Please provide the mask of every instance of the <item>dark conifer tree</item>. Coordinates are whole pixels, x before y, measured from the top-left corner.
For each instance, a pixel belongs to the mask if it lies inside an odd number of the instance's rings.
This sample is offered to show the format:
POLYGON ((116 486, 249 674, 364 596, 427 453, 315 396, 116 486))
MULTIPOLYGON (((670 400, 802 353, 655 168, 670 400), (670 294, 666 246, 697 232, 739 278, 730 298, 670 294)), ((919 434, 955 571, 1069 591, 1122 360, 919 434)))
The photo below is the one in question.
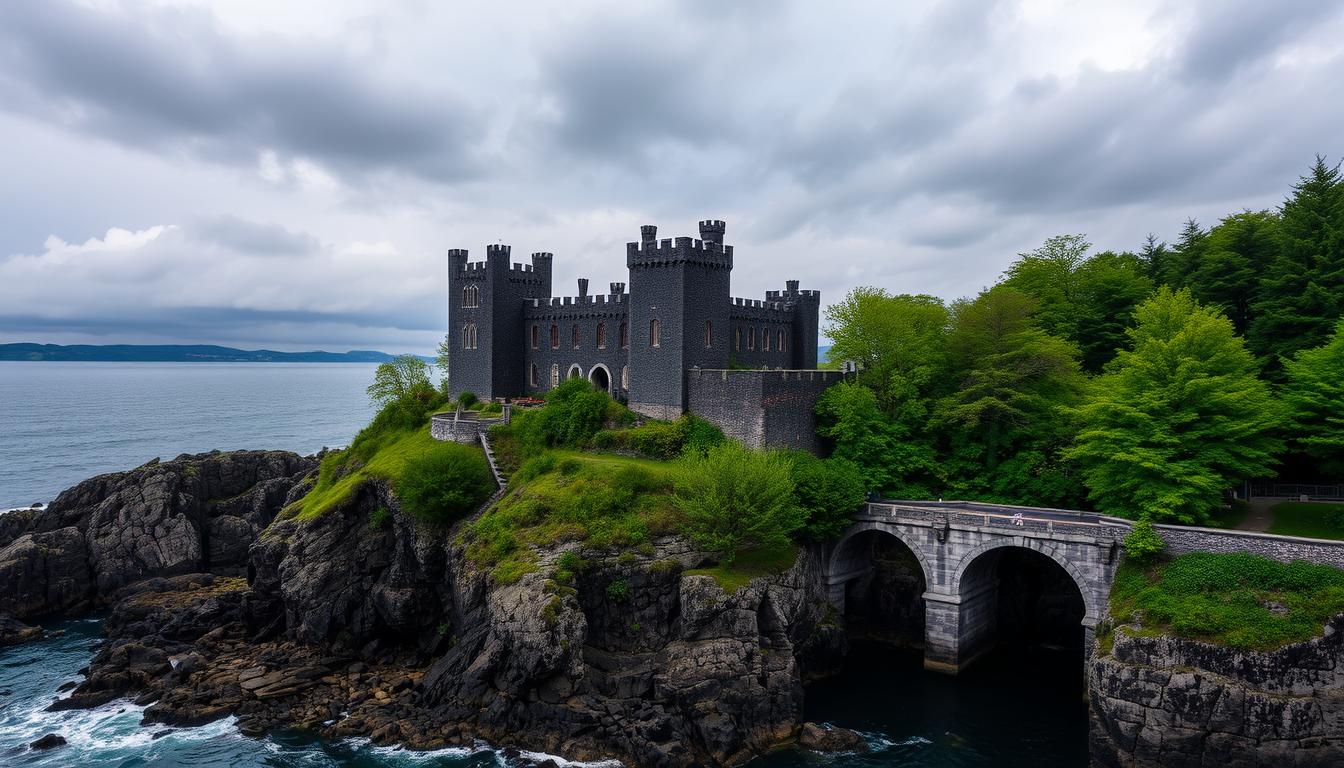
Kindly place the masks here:
POLYGON ((1178 241, 1168 261, 1168 268, 1165 282, 1174 287, 1188 287, 1192 278, 1200 269, 1208 247, 1208 232, 1202 228, 1194 218, 1189 218, 1184 224, 1178 241))
POLYGON ((1166 243, 1159 241, 1154 234, 1149 233, 1139 255, 1144 265, 1146 274, 1157 285, 1164 283, 1171 268, 1171 260, 1172 254, 1166 243))
POLYGON ((1237 334, 1245 337, 1250 321, 1251 306, 1259 299, 1260 280, 1271 268, 1278 255, 1280 240, 1277 214, 1267 211, 1245 211, 1225 218, 1209 234, 1204 258, 1198 269, 1190 275, 1189 286, 1196 299, 1203 303, 1221 308, 1231 321, 1237 334))

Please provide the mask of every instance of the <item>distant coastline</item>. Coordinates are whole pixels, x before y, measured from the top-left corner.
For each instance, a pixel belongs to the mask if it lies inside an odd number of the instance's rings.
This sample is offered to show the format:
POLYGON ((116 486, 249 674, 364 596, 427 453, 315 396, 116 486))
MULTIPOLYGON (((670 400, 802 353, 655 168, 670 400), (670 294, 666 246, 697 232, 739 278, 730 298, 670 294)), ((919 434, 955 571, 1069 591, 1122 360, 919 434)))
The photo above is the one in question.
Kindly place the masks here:
POLYGON ((91 362, 266 362, 289 363, 382 363, 394 359, 394 355, 378 351, 354 350, 346 352, 311 351, 301 352, 284 352, 268 350, 245 350, 213 345, 64 345, 25 343, 0 344, 0 361, 91 362))

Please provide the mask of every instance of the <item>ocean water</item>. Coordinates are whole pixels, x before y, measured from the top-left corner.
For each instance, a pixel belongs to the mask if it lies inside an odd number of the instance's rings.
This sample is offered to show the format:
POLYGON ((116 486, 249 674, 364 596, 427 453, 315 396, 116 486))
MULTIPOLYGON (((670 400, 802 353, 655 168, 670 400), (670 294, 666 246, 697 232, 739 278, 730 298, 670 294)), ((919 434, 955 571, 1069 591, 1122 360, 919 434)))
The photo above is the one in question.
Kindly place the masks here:
POLYGON ((364 390, 372 380, 375 364, 0 362, 0 510, 52 500, 58 492, 90 476, 132 468, 157 457, 168 459, 184 453, 246 448, 290 450, 305 454, 348 443, 374 412, 364 390))
MULTIPOLYGON (((62 489, 97 473, 127 469, 153 458, 214 449, 269 448, 306 452, 346 444, 373 414, 364 392, 375 366, 363 364, 282 364, 30 363, 0 362, 0 509, 48 501, 62 489)), ((1007 659, 954 679, 922 671, 918 655, 858 646, 844 674, 808 687, 805 717, 863 732, 872 752, 865 755, 822 755, 796 750, 774 754, 752 763, 763 768, 814 766, 978 768, 1083 768, 1086 764, 1086 709, 1082 702, 1081 662, 1045 656, 1007 659)), ((64 636, 0 650, 0 766, 77 766, 81 768, 311 766, 477 768, 510 766, 514 761, 482 744, 424 753, 374 746, 364 740, 322 741, 300 732, 279 733, 260 740, 241 736, 229 719, 191 730, 139 725, 143 709, 123 700, 90 711, 44 712, 63 683, 79 679, 78 670, 89 663, 102 628, 97 616, 46 623, 64 636), (26 745, 48 732, 61 734, 70 744, 47 752, 32 752, 26 745)))

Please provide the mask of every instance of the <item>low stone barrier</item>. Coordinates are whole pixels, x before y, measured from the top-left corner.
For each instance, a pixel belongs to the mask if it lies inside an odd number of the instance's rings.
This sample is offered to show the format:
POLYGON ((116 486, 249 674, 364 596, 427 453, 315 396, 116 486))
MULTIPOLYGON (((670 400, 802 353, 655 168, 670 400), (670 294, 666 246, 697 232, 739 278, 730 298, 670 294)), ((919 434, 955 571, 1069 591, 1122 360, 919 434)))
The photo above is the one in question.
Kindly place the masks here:
POLYGON ((506 404, 502 413, 497 417, 482 418, 479 413, 468 411, 434 414, 431 418, 430 433, 435 440, 450 441, 473 445, 479 443, 479 437, 487 432, 494 424, 509 423, 511 406, 506 404))

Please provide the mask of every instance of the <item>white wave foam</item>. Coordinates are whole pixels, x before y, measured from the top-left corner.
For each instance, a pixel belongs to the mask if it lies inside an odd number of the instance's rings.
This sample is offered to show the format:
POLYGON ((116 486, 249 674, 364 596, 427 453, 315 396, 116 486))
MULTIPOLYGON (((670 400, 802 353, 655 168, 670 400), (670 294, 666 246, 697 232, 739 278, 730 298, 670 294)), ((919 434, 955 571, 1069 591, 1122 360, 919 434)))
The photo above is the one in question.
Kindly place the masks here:
POLYGON ((540 762, 544 760, 550 760, 564 768, 623 768, 623 764, 616 760, 593 761, 589 762, 581 761, 572 761, 562 757, 541 752, 525 751, 519 751, 522 756, 534 762, 540 762))

